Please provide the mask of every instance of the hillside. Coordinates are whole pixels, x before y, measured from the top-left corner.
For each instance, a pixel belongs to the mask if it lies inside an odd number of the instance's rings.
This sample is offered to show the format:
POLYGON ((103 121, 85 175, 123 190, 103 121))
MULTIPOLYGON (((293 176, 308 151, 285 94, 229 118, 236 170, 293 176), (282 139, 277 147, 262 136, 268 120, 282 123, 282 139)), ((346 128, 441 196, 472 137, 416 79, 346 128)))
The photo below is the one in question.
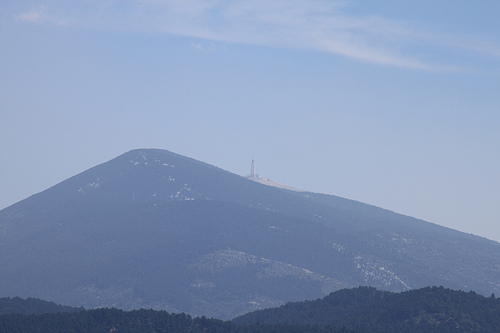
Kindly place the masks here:
POLYGON ((164 311, 158 311, 141 309, 127 312, 119 309, 97 309, 82 311, 75 313, 50 313, 26 316, 21 314, 0 315, 0 332, 35 332, 44 333, 63 332, 86 333, 107 333, 111 332, 120 333, 183 333, 187 332, 198 333, 321 333, 363 333, 343 328, 295 325, 236 325, 230 322, 202 317, 193 318, 185 314, 170 314, 164 311))
POLYGON ((329 195, 286 190, 261 184, 196 160, 163 150, 139 148, 86 171, 0 211, 0 297, 35 297, 79 307, 118 307, 124 309, 149 308, 229 319, 253 310, 278 306, 291 301, 320 298, 336 290, 364 285, 391 291, 401 291, 432 285, 442 285, 449 288, 475 291, 483 295, 500 294, 500 243, 463 233, 362 203, 329 195))
POLYGON ((105 308, 88 310, 65 307, 37 299, 0 299, 0 310, 5 310, 5 304, 9 305, 15 304, 14 311, 0 312, 0 332, 170 332, 215 332, 263 333, 272 332, 330 333, 381 332, 410 333, 431 332, 436 333, 455 332, 459 333, 472 332, 497 333, 500 326, 500 300, 493 296, 485 297, 472 292, 455 291, 441 287, 429 287, 398 293, 377 290, 370 287, 359 287, 340 290, 318 300, 289 303, 278 308, 261 310, 244 315, 229 322, 205 317, 192 317, 183 313, 179 314, 170 314, 165 311, 146 310, 144 309, 129 311, 105 308))
POLYGON ((24 299, 17 297, 10 298, 9 296, 5 298, 0 298, 0 315, 9 314, 23 314, 27 315, 34 314, 55 313, 62 312, 75 312, 82 311, 84 308, 75 308, 73 307, 60 305, 53 302, 50 302, 39 299, 33 298, 24 299))
POLYGON ((318 325, 322 327, 331 326, 339 327, 344 326, 348 328, 373 332, 413 332, 497 332, 500 325, 500 300, 493 297, 485 297, 472 292, 455 291, 441 287, 430 287, 398 293, 377 290, 369 287, 359 287, 353 289, 339 290, 319 300, 290 303, 277 308, 256 311, 234 319, 234 323, 247 325, 257 323, 283 325, 318 325))

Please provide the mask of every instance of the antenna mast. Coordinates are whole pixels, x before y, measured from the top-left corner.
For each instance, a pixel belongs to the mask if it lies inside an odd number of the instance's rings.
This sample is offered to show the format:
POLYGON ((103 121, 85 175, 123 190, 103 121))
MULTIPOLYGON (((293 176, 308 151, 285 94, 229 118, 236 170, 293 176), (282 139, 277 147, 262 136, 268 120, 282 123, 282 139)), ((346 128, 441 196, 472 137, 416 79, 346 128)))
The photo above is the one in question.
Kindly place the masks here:
POLYGON ((253 154, 252 156, 251 171, 250 176, 252 177, 256 177, 256 175, 255 164, 253 154))

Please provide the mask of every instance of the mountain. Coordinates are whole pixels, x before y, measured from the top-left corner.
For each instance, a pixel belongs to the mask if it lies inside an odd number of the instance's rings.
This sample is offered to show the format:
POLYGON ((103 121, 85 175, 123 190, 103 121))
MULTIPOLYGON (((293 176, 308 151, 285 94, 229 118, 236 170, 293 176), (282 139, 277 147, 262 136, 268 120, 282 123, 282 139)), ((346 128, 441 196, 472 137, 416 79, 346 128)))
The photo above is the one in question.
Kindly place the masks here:
POLYGON ((432 285, 442 285, 448 288, 477 291, 482 294, 500 293, 500 243, 449 229, 362 203, 333 196, 264 185, 199 161, 163 150, 140 149, 131 151, 77 175, 0 211, 0 297, 35 297, 77 307, 119 307, 124 309, 151 308, 227 319, 253 310, 276 306, 289 302, 322 297, 336 290, 363 285, 391 291, 401 291, 432 285))
POLYGON ((485 297, 472 292, 456 291, 440 287, 429 287, 398 293, 377 290, 371 287, 360 287, 352 289, 339 290, 319 300, 289 303, 278 308, 259 310, 234 319, 233 322, 240 325, 263 324, 288 325, 298 325, 343 327, 370 332, 396 332, 400 333, 409 332, 415 333, 420 332, 473 332, 496 333, 500 325, 500 300, 493 296, 485 297))

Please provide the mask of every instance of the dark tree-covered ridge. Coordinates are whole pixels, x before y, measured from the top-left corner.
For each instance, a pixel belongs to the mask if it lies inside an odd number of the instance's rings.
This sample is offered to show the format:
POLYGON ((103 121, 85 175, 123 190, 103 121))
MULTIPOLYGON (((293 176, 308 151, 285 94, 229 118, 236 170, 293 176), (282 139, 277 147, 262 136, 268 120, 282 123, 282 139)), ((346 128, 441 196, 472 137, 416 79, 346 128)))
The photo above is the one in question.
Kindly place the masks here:
POLYGON ((164 311, 148 310, 134 310, 129 312, 117 309, 103 309, 86 310, 73 313, 52 313, 33 315, 14 314, 0 315, 0 332, 18 333, 31 332, 47 333, 60 332, 85 333, 153 333, 183 333, 187 332, 196 333, 329 333, 357 333, 355 331, 344 328, 292 325, 264 325, 260 324, 244 325, 237 325, 229 321, 224 321, 216 319, 209 319, 203 316, 194 318, 183 313, 179 314, 170 314, 164 311))
POLYGON ((489 297, 485 297, 474 292, 457 291, 440 287, 429 287, 398 293, 377 290, 371 287, 357 287, 359 288, 339 290, 319 300, 289 303, 277 308, 256 311, 237 318, 232 321, 239 324, 250 324, 254 323, 311 325, 345 327, 373 332, 500 332, 500 300, 493 295, 489 297))
POLYGON ((345 289, 332 293, 324 298, 311 301, 289 303, 281 307, 253 312, 230 321, 209 319, 204 316, 194 318, 186 314, 170 314, 166 311, 144 310, 126 311, 114 308, 110 309, 106 308, 87 310, 62 306, 36 299, 4 298, 0 300, 3 312, 18 312, 7 314, 0 314, 0 332, 97 332, 162 332, 251 333, 267 332, 282 333, 306 332, 317 333, 392 332, 498 332, 500 325, 500 300, 493 295, 485 297, 474 292, 457 291, 440 287, 429 287, 399 293, 377 290, 371 287, 360 287, 352 289, 345 289))

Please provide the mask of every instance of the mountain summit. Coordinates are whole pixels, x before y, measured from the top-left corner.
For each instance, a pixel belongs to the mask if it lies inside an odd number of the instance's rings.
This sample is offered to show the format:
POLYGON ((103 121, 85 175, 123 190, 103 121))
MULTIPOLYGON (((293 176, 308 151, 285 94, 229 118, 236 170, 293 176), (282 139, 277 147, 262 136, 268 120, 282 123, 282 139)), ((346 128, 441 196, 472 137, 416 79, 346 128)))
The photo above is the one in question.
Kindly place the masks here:
POLYGON ((431 285, 442 285, 449 288, 475 291, 485 295, 500 294, 500 244, 358 202, 324 194, 294 191, 262 184, 199 161, 163 150, 139 148, 86 171, 0 211, 0 296, 36 297, 68 305, 90 307, 151 308, 185 312, 227 319, 257 309, 280 305, 286 302, 318 298, 339 289, 364 285, 392 291, 400 291, 431 285))

